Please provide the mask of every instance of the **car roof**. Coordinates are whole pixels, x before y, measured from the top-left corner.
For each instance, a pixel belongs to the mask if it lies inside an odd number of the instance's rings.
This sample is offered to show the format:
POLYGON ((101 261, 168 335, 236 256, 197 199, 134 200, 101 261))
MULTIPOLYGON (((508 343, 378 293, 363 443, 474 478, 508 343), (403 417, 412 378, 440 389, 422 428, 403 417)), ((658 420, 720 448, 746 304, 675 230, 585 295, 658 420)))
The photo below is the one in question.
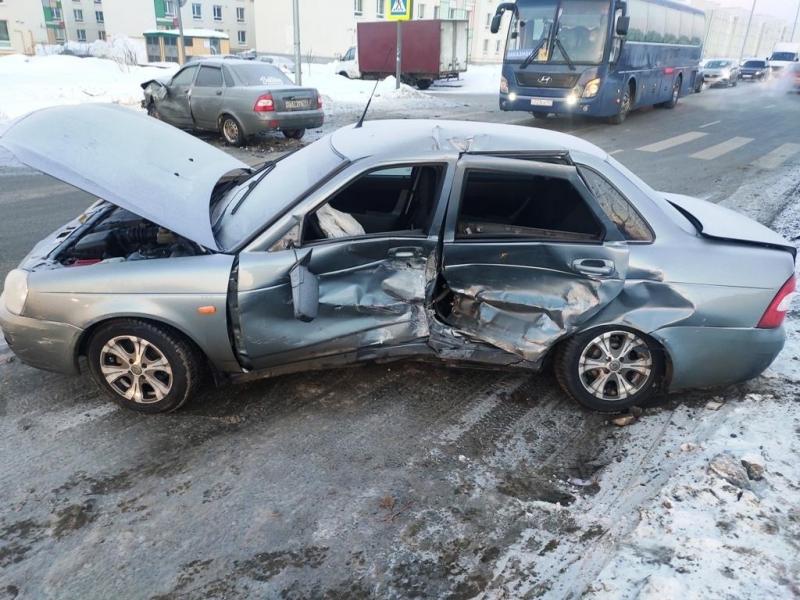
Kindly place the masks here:
POLYGON ((493 123, 443 120, 421 120, 389 120, 365 121, 362 128, 344 127, 331 134, 331 143, 334 149, 351 160, 371 156, 391 156, 452 153, 457 154, 468 152, 477 153, 546 152, 561 153, 573 151, 581 152, 605 159, 608 154, 597 146, 571 135, 539 128, 493 123))
POLYGON ((237 57, 223 57, 213 56, 209 57, 199 56, 197 57, 192 57, 192 60, 188 62, 188 64, 201 63, 207 65, 221 65, 223 64, 233 66, 241 64, 253 64, 254 61, 246 59, 242 59, 237 57))

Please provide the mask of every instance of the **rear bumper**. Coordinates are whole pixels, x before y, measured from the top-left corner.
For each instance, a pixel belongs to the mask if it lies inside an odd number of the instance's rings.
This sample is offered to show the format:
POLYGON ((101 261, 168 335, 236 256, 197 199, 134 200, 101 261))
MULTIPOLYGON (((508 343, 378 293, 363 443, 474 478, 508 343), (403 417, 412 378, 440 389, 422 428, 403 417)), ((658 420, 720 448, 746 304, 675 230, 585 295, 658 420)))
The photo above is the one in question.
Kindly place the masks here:
POLYGON ((650 334, 665 347, 671 362, 672 374, 669 386, 669 391, 716 386, 736 383, 754 378, 768 368, 784 347, 786 336, 784 328, 772 329, 693 327, 669 327, 650 334))
POLYGON ((0 328, 12 351, 22 362, 34 367, 46 370, 69 374, 79 374, 77 359, 77 346, 83 330, 68 324, 52 322, 13 315, 6 308, 1 295, 0 298, 0 328))
POLYGON ((258 113, 253 113, 251 117, 245 120, 242 124, 248 135, 256 135, 273 131, 299 129, 309 129, 318 128, 322 126, 324 122, 324 110, 288 112, 258 113))

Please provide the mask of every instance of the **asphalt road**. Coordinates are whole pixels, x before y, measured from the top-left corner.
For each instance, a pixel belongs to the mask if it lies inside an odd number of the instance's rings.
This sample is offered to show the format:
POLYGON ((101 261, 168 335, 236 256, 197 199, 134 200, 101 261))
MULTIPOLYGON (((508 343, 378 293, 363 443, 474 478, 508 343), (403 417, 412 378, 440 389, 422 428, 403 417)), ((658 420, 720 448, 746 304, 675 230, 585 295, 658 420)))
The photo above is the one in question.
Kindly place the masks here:
MULTIPOLYGON (((769 392, 775 384, 763 378, 742 386, 669 398, 647 410, 638 428, 616 429, 601 416, 580 409, 563 395, 548 374, 532 377, 414 363, 379 365, 290 376, 208 391, 199 401, 175 415, 146 417, 116 409, 85 379, 42 373, 13 361, 0 369, 0 598, 274 598, 471 597, 483 592, 498 598, 513 598, 521 588, 536 596, 566 597, 578 594, 590 581, 604 549, 628 528, 640 500, 657 487, 675 463, 658 445, 666 427, 678 428, 693 440, 712 419, 702 405, 716 395, 733 402, 750 391, 769 392), (600 469, 614 469, 613 484, 601 489, 592 476, 600 469)), ((494 97, 447 95, 459 109, 412 111, 418 115, 462 116, 572 131, 610 151, 654 187, 723 200, 745 184, 765 187, 799 164, 800 97, 779 95, 753 85, 685 98, 674 111, 650 110, 635 114, 622 126, 556 119, 535 122, 525 115, 499 113, 494 97)), ((39 238, 81 211, 92 199, 45 176, 7 166, 0 169, 0 275, 13 267, 39 238)), ((292 143, 277 139, 235 153, 252 163, 290 148, 292 143)), ((353 115, 339 115, 325 130, 353 119, 353 115)), ((400 116, 381 111, 374 118, 400 116)))

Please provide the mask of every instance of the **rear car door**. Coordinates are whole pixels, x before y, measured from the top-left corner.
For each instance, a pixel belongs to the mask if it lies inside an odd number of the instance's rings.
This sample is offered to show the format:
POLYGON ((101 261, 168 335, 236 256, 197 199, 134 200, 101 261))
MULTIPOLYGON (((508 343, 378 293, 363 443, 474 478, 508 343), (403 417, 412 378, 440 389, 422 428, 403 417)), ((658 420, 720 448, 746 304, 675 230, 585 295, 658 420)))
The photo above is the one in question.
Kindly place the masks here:
POLYGON ((190 65, 178 72, 167 86, 168 91, 164 99, 157 104, 158 113, 162 119, 178 127, 189 128, 193 126, 190 104, 191 87, 198 70, 198 65, 190 65))
POLYGON ((191 114, 197 127, 205 129, 217 129, 217 120, 223 103, 225 90, 222 70, 220 66, 201 65, 192 87, 190 98, 191 114))
POLYGON ((239 257, 237 301, 239 353, 245 355, 252 368, 267 368, 305 360, 338 356, 349 362, 368 356, 377 347, 419 347, 427 351, 428 324, 425 311, 426 297, 436 273, 433 265, 444 213, 442 188, 452 175, 454 163, 399 164, 371 169, 355 177, 334 192, 318 198, 304 215, 293 236, 293 247, 274 247, 268 252, 242 252, 239 257), (305 267, 304 275, 315 280, 318 291, 312 307, 314 316, 297 316, 298 300, 293 294, 291 270, 300 263, 305 267))
POLYGON ((618 295, 623 288, 628 266, 628 247, 622 235, 599 206, 574 166, 525 160, 466 155, 459 160, 445 227, 441 271, 437 292, 437 313, 442 321, 473 338, 492 345, 529 361, 539 361, 556 340, 579 328, 618 295))

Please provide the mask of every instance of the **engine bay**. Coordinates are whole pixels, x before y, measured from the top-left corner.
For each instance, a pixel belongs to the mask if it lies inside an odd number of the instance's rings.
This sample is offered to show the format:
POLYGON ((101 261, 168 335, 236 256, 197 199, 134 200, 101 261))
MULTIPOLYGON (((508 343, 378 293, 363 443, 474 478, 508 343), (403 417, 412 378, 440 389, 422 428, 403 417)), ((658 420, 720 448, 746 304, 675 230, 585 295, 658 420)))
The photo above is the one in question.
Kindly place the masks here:
POLYGON ((58 253, 57 261, 65 266, 83 266, 105 262, 119 262, 182 257, 203 254, 208 252, 196 244, 125 209, 113 207, 90 226, 84 229, 65 247, 58 253))

